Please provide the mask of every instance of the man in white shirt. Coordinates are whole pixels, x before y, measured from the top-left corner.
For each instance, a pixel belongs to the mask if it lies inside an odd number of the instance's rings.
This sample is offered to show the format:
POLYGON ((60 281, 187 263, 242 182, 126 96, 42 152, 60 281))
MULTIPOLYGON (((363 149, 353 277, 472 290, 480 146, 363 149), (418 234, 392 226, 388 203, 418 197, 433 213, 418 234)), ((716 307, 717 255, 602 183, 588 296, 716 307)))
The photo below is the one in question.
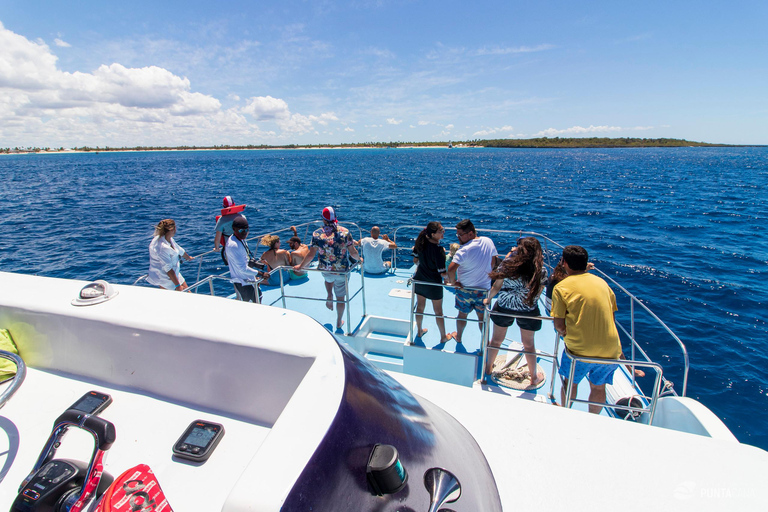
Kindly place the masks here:
POLYGON ((383 252, 388 249, 394 249, 398 246, 389 239, 386 234, 379 238, 380 230, 379 226, 374 226, 371 230, 371 236, 361 239, 359 243, 362 250, 363 264, 363 268, 366 273, 375 274, 381 274, 387 271, 392 266, 390 261, 383 261, 383 252))
POLYGON ((474 225, 468 218, 456 224, 456 233, 461 246, 454 256, 447 270, 449 283, 460 287, 456 291, 455 305, 458 311, 457 320, 457 331, 452 334, 457 343, 461 343, 463 332, 466 326, 468 314, 474 309, 479 320, 478 326, 482 332, 485 307, 483 301, 486 297, 491 286, 491 280, 489 276, 495 262, 498 253, 492 240, 487 237, 478 237, 474 225), (470 291, 463 288, 475 288, 470 291))
POLYGON ((269 276, 265 272, 248 266, 251 254, 246 241, 249 230, 248 221, 242 216, 232 221, 233 234, 227 239, 225 248, 230 274, 230 280, 233 284, 241 301, 260 303, 261 299, 261 293, 258 284, 263 276, 269 276))

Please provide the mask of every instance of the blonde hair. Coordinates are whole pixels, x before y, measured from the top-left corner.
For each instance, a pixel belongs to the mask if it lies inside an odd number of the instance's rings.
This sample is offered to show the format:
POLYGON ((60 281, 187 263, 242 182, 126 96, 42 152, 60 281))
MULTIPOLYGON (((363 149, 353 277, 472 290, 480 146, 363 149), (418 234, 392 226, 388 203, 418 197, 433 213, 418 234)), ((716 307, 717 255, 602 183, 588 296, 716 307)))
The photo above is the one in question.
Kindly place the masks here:
POLYGON ((456 253, 460 247, 461 246, 457 243, 451 243, 450 246, 450 256, 453 257, 456 253))
POLYGON ((155 236, 163 236, 170 231, 174 230, 176 226, 174 219, 162 219, 155 227, 155 236))
POLYGON ((268 246, 270 250, 274 249, 274 247, 280 240, 279 236, 275 235, 266 235, 260 241, 261 245, 268 246))

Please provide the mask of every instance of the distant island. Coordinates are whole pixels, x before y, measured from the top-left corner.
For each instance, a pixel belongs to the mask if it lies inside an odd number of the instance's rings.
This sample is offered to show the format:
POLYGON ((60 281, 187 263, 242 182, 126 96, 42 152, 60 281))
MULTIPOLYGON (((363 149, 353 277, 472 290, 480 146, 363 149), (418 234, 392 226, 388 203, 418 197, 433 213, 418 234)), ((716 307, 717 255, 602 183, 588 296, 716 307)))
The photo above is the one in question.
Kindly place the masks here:
POLYGON ((280 145, 231 145, 162 147, 158 146, 114 147, 85 146, 68 149, 62 148, 44 148, 28 147, 0 148, 0 154, 79 152, 140 151, 231 150, 307 149, 382 148, 407 148, 430 147, 460 148, 477 147, 500 148, 627 148, 650 147, 739 147, 735 145, 699 142, 682 139, 661 138, 657 139, 645 138, 556 138, 541 137, 530 139, 504 139, 436 142, 378 142, 300 145, 296 144, 280 145))

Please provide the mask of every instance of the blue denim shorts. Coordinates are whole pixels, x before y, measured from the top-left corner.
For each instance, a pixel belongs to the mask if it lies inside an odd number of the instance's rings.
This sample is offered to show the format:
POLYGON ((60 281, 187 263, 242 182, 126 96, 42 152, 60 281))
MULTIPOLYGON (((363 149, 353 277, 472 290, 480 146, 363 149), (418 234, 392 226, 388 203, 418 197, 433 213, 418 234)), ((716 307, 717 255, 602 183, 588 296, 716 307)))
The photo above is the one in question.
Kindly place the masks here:
MULTIPOLYGON (((595 385, 612 384, 613 375, 618 366, 617 364, 611 364, 589 363, 578 361, 574 373, 574 383, 579 383, 586 375, 589 382, 595 385)), ((570 370, 572 359, 563 352, 560 359, 559 375, 566 379, 569 377, 570 370)))

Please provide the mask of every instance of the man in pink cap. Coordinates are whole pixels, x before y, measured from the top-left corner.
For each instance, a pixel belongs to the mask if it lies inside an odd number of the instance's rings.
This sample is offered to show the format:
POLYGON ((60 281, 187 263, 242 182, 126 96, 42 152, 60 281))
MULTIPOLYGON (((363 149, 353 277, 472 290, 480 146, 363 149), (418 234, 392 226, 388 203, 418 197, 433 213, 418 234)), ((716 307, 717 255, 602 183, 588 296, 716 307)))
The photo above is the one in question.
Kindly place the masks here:
POLYGON ((331 207, 327 207, 322 210, 323 226, 313 232, 309 251, 301 264, 294 266, 294 272, 301 272, 318 254, 318 269, 323 270, 327 295, 326 308, 333 310, 333 295, 335 291, 337 316, 336 329, 341 329, 343 324, 342 318, 345 308, 344 300, 347 292, 346 279, 350 265, 349 256, 359 260, 359 254, 354 245, 352 236, 347 229, 339 225, 334 209, 331 207))

